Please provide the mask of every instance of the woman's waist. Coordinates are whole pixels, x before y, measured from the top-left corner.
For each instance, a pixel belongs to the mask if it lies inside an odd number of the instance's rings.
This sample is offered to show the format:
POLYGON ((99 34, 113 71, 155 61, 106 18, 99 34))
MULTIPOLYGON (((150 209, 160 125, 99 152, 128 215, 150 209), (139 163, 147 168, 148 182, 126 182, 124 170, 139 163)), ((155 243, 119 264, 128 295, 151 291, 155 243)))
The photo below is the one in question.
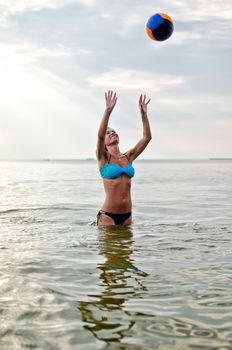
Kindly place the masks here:
POLYGON ((107 211, 114 213, 121 213, 130 212, 132 207, 131 197, 129 196, 122 197, 118 196, 111 196, 107 195, 105 199, 104 203, 101 209, 107 211))
POLYGON ((105 196, 106 200, 116 203, 116 202, 121 203, 131 202, 131 195, 130 190, 125 190, 115 191, 111 189, 105 191, 105 196))

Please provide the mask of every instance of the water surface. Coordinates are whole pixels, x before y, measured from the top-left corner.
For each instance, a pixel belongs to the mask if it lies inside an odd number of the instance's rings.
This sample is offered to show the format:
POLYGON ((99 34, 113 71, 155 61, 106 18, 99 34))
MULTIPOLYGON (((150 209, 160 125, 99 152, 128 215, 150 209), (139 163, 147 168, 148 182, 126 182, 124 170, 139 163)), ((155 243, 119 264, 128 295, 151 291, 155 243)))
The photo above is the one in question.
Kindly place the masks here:
POLYGON ((133 199, 133 225, 125 227, 98 228, 93 222, 104 197, 101 179, 94 161, 70 162, 0 162, 0 350, 37 349, 73 349, 133 349, 138 350, 163 349, 232 349, 232 219, 231 162, 209 161, 169 162, 135 162, 136 175, 133 181, 132 193, 133 199))

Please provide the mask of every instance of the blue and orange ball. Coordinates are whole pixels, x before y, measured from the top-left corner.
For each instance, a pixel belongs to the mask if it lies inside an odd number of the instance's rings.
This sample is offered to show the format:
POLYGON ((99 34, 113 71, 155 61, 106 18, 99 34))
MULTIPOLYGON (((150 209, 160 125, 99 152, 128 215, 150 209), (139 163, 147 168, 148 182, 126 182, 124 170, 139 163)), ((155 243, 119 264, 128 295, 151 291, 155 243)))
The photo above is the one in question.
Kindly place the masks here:
POLYGON ((146 31, 149 37, 153 40, 159 41, 163 41, 167 39, 172 35, 174 28, 173 21, 171 17, 166 14, 162 13, 158 13, 150 17, 146 25, 146 31))

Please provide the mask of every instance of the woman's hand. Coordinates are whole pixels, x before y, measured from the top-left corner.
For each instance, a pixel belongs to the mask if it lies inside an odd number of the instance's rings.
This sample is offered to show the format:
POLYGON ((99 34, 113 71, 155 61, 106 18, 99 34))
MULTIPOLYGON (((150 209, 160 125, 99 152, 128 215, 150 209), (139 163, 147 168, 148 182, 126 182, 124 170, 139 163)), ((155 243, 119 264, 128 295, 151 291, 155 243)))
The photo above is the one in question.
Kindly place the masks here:
POLYGON ((151 99, 149 99, 146 103, 146 95, 142 95, 142 93, 139 98, 139 106, 141 114, 146 114, 147 112, 147 106, 151 99))
POLYGON ((106 110, 110 113, 111 113, 115 106, 117 99, 116 92, 114 92, 111 90, 109 90, 108 93, 105 93, 106 106, 106 110))

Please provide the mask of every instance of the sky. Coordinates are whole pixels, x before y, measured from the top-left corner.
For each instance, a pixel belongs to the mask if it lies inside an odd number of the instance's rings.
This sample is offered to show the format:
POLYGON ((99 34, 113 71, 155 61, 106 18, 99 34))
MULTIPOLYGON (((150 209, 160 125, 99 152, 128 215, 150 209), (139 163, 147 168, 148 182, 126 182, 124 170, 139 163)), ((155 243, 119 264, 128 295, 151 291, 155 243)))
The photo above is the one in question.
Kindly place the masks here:
POLYGON ((219 0, 164 0, 160 1, 122 0, 113 1, 99 0, 0 0, 0 159, 87 158, 95 158, 96 143, 98 127, 105 108, 104 92, 110 89, 117 91, 118 100, 108 124, 120 134, 120 149, 123 153, 134 146, 142 136, 142 124, 138 106, 138 100, 141 93, 146 94, 151 100, 148 110, 153 139, 139 158, 191 158, 232 157, 232 65, 232 3, 219 0), (174 22, 174 31, 171 37, 163 42, 155 42, 146 35, 145 26, 151 15, 162 12, 171 16, 174 22))

